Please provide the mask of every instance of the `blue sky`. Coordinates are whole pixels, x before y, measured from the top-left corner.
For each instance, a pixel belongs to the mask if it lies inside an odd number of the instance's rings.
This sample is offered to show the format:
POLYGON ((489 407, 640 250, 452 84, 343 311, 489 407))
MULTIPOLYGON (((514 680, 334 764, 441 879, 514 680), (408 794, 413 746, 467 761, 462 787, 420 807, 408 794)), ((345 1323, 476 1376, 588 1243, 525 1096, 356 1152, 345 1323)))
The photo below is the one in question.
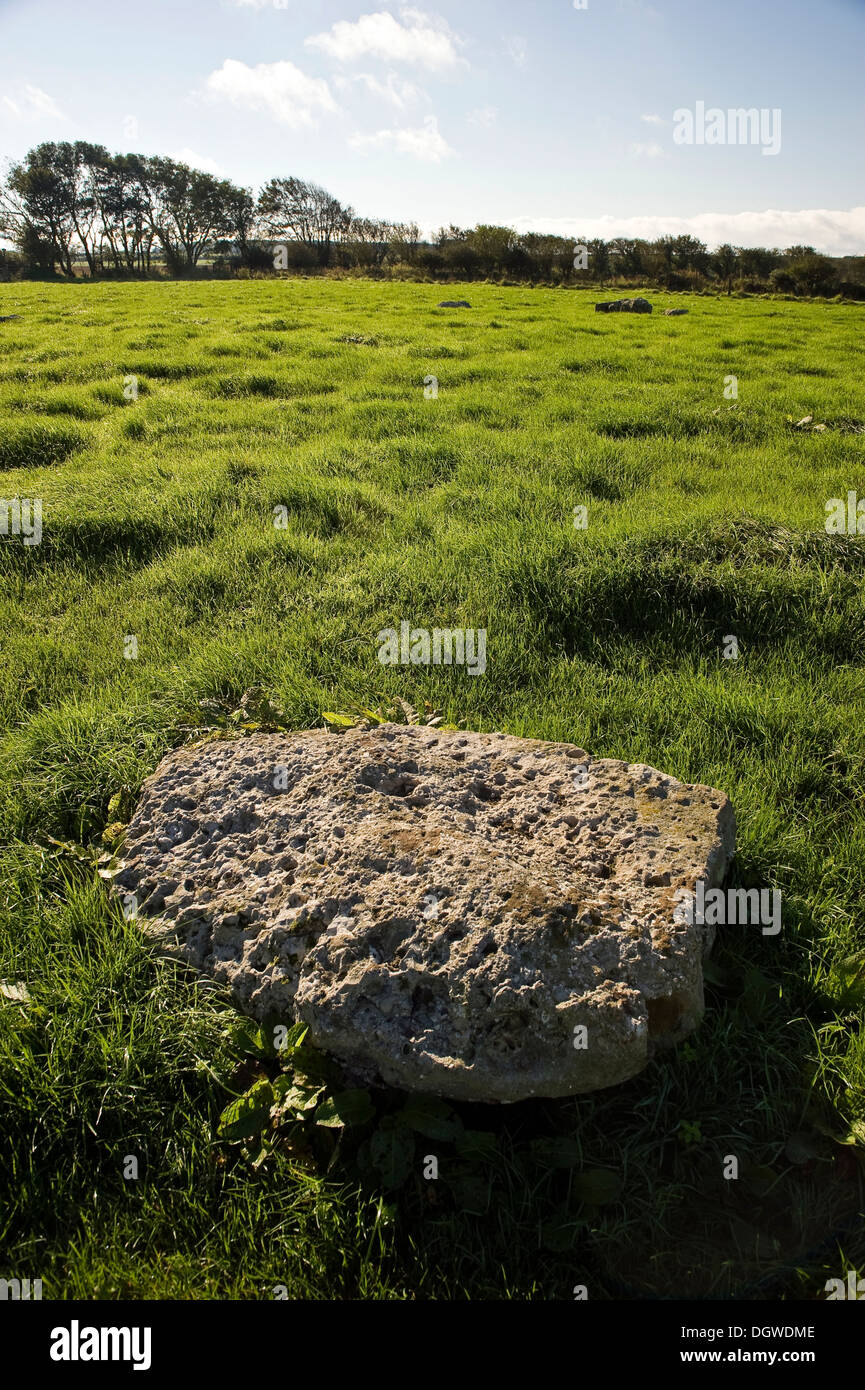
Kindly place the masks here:
POLYGON ((487 221, 581 236, 691 231, 709 242, 782 245, 805 241, 833 253, 865 252, 865 97, 861 71, 865 42, 865 0, 590 0, 578 10, 572 0, 440 0, 415 7, 375 0, 151 0, 145 5, 89 0, 70 9, 68 0, 0 0, 0 155, 15 159, 42 139, 91 139, 116 150, 168 153, 256 188, 270 176, 296 174, 320 181, 360 214, 417 220, 423 229, 487 221), (699 101, 707 108, 780 111, 780 150, 767 154, 759 143, 676 144, 674 111, 696 110, 699 101))

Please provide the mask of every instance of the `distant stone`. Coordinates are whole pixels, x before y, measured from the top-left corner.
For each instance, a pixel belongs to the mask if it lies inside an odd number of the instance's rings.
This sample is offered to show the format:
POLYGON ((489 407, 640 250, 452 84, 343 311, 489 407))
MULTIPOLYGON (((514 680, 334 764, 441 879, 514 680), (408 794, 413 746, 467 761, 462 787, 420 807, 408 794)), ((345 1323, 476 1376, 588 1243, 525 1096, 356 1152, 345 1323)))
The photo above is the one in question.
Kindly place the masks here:
POLYGON ((665 310, 665 316, 678 316, 687 314, 688 310, 684 308, 669 308, 665 310))
POLYGON ((443 301, 439 303, 438 307, 447 307, 451 308, 462 307, 470 308, 471 306, 469 302, 464 300, 458 301, 443 301))
POLYGON ((269 1024, 304 1020, 309 1042, 338 1058, 359 1081, 465 1100, 496 1103, 577 1094, 623 1082, 638 1073, 657 1049, 676 1042, 697 1027, 703 1010, 702 961, 715 929, 688 921, 681 891, 720 885, 733 852, 736 823, 723 793, 680 782, 645 765, 593 759, 572 744, 386 724, 341 735, 322 730, 214 741, 171 752, 148 780, 129 828, 116 888, 133 896, 139 922, 152 940, 231 988, 241 1010, 269 1024))
POLYGON ((652 313, 652 305, 643 297, 637 297, 605 302, 596 303, 595 310, 599 312, 619 312, 652 313))

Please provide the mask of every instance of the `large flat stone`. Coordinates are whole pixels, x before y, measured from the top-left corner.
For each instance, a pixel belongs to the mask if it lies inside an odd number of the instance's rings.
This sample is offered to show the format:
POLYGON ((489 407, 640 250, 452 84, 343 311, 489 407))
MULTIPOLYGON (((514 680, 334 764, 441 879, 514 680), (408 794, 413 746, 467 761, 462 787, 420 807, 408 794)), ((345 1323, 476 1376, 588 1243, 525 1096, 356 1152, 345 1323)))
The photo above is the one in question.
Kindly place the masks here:
POLYGON ((458 1099, 504 1101, 575 1094, 615 1084, 638 1074, 657 1047, 676 1042, 696 1026, 703 1010, 702 959, 711 945, 712 928, 685 920, 676 890, 721 884, 735 846, 732 806, 721 792, 680 782, 647 766, 591 758, 575 746, 506 736, 386 725, 375 730, 315 731, 210 742, 168 754, 147 782, 129 830, 117 887, 136 898, 141 924, 152 937, 231 988, 240 1008, 259 1019, 305 1020, 311 1042, 336 1056, 359 1078, 458 1099))

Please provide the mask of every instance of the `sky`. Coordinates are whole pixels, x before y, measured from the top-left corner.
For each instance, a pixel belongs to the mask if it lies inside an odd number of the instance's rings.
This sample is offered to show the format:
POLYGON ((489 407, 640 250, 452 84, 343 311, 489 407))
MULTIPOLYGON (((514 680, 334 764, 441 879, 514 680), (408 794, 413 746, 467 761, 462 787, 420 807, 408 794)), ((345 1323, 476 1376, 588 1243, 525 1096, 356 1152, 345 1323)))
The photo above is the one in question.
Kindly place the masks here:
POLYGON ((322 184, 360 215, 417 221, 425 235, 442 225, 487 222, 583 238, 691 233, 711 245, 812 245, 829 254, 865 254, 865 83, 865 0, 477 0, 436 0, 418 7, 375 0, 154 0, 142 5, 99 0, 0 0, 0 161, 17 160, 39 141, 87 139, 117 151, 168 154, 257 190, 270 177, 296 175, 322 184), (756 143, 743 143, 731 108, 763 112, 756 143))

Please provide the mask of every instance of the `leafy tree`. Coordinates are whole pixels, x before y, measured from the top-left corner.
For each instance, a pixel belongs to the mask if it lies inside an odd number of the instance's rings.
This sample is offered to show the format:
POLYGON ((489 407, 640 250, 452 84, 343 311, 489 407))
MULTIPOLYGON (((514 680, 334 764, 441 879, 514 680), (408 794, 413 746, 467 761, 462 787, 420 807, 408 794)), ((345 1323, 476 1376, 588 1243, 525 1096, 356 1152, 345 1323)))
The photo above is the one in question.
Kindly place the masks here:
POLYGON ((348 230, 348 244, 351 248, 354 263, 366 267, 377 267, 381 265, 388 252, 392 230, 390 224, 383 220, 353 217, 348 230))
POLYGON ((600 239, 594 239, 588 242, 587 248, 589 253, 589 267, 593 274, 595 279, 602 283, 609 275, 612 263, 608 244, 600 239))
POLYGON ((467 236, 466 243, 473 253, 479 268, 488 274, 505 268, 517 245, 516 233, 511 228, 487 224, 478 224, 467 236))
POLYGON ((273 236, 294 239, 315 248, 321 265, 328 266, 333 242, 349 236, 353 215, 352 209, 343 207, 336 198, 319 185, 294 177, 273 179, 262 189, 258 202, 258 212, 263 224, 273 236))
POLYGON ((25 273, 38 275, 53 274, 58 257, 58 248, 51 241, 46 239, 31 225, 25 224, 18 232, 16 242, 21 259, 22 266, 25 273))
POLYGON ((447 273, 471 279, 477 269, 477 255, 471 243, 471 231, 451 225, 447 228, 441 228, 436 235, 435 243, 440 253, 442 268, 447 273))
POLYGON ((796 283, 789 269, 782 267, 775 267, 771 272, 768 278, 768 285, 769 289, 775 292, 786 293, 792 293, 796 287, 796 283))
POLYGON ((761 247, 755 248, 739 248, 739 268, 743 277, 763 280, 767 280, 772 270, 780 264, 782 257, 780 252, 761 247))
POLYGON ((391 224, 389 250, 389 255, 393 260, 413 262, 416 258, 420 239, 420 228, 416 222, 391 224))
POLYGON ((712 267, 719 280, 726 281, 728 296, 731 292, 732 282, 739 263, 739 251, 731 245, 726 243, 717 248, 712 258, 712 267))
POLYGON ((29 151, 22 162, 10 168, 2 194, 2 231, 24 251, 25 243, 31 250, 38 245, 52 248, 53 257, 70 276, 73 272, 73 258, 76 230, 61 145, 51 142, 46 142, 29 151))
POLYGON ((690 235, 681 235, 672 239, 672 263, 674 268, 681 271, 692 270, 704 273, 708 268, 709 259, 706 245, 690 235))
POLYGON ((643 272, 643 249, 646 244, 637 240, 622 237, 611 240, 608 244, 609 250, 616 272, 624 275, 637 276, 643 272))
POLYGON ((146 185, 150 198, 147 209, 148 219, 163 248, 167 262, 174 268, 195 267, 212 236, 232 230, 232 210, 238 191, 231 183, 164 157, 156 157, 146 161, 145 171, 146 185))
POLYGON ((789 267, 789 272, 798 288, 802 288, 810 295, 831 292, 835 285, 836 279, 835 268, 829 259, 815 253, 809 253, 793 261, 789 267))
POLYGON ((566 238, 549 234, 527 233, 520 236, 520 248, 528 260, 533 274, 542 279, 570 277, 574 274, 574 245, 585 244, 578 238, 566 238))
POLYGON ((222 229, 232 237, 234 247, 241 264, 261 266, 272 263, 272 258, 260 245, 255 238, 257 226, 257 214, 256 201, 250 189, 237 187, 223 180, 220 186, 223 198, 223 214, 222 229))

